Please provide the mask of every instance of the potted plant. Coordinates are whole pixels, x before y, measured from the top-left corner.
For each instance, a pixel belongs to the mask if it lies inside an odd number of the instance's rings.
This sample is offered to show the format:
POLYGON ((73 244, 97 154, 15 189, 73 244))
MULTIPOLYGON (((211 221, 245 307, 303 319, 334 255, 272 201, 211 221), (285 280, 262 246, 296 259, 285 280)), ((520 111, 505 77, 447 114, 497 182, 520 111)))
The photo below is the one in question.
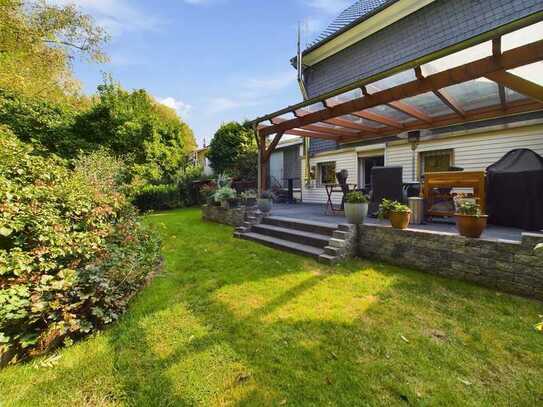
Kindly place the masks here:
POLYGON ((270 191, 263 191, 260 196, 258 200, 258 206, 261 212, 267 213, 271 211, 274 197, 273 193, 270 191))
POLYGON ((411 215, 411 211, 409 207, 397 201, 392 201, 384 198, 379 207, 379 219, 389 219, 392 227, 398 229, 406 229, 409 224, 411 215))
POLYGON ((345 213, 347 220, 350 224, 362 224, 368 212, 368 204, 369 200, 367 196, 360 192, 354 191, 347 194, 345 203, 344 205, 345 209, 345 213))
POLYGON ((257 192, 254 190, 248 190, 241 193, 241 197, 245 205, 249 207, 250 206, 254 206, 256 205, 257 197, 257 192))
POLYGON ((488 216, 481 213, 479 204, 465 200, 457 205, 457 210, 455 215, 457 228, 461 236, 473 238, 479 238, 482 234, 486 227, 488 216))
POLYGON ((213 205, 215 203, 214 200, 214 195, 217 189, 215 184, 213 183, 208 183, 210 184, 203 185, 200 190, 201 200, 205 203, 209 205, 213 205))
POLYGON ((226 208, 224 209, 229 209, 230 205, 230 201, 235 199, 236 197, 236 191, 230 187, 228 186, 224 186, 222 187, 217 189, 214 195, 214 198, 215 202, 220 202, 221 207, 226 208))

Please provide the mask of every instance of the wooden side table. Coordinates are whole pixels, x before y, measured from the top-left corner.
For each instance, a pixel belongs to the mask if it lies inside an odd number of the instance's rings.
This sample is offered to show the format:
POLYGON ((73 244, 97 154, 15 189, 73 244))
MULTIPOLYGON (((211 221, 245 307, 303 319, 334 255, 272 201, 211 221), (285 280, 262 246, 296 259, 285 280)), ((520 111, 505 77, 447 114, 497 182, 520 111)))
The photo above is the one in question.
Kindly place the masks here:
POLYGON ((423 187, 421 192, 425 202, 428 216, 453 216, 455 212, 443 211, 433 211, 432 206, 433 202, 432 197, 432 189, 437 188, 449 189, 456 188, 472 188, 475 197, 481 209, 481 213, 486 213, 486 196, 485 171, 458 171, 456 172, 441 172, 425 173, 423 187))

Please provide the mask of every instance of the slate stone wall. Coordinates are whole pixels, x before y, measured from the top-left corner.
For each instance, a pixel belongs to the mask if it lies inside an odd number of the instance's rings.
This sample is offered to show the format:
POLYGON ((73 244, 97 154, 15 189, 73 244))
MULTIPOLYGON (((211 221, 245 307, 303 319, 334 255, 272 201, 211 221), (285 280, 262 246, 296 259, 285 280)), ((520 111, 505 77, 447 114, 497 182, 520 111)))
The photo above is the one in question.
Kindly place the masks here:
POLYGON ((543 234, 523 233, 521 242, 495 240, 471 239, 448 233, 433 233, 409 230, 397 230, 386 226, 360 225, 359 230, 358 253, 360 257, 417 269, 430 273, 452 278, 470 281, 498 290, 543 300, 543 253, 536 252, 535 247, 538 243, 543 243, 543 234))
POLYGON ((228 225, 236 227, 240 226, 244 223, 246 215, 246 207, 242 207, 227 209, 218 206, 208 205, 202 205, 202 217, 204 220, 228 225))
POLYGON ((305 84, 310 97, 314 97, 379 73, 453 45, 543 10, 543 2, 539 0, 438 0, 408 16, 309 68, 304 71, 305 84))

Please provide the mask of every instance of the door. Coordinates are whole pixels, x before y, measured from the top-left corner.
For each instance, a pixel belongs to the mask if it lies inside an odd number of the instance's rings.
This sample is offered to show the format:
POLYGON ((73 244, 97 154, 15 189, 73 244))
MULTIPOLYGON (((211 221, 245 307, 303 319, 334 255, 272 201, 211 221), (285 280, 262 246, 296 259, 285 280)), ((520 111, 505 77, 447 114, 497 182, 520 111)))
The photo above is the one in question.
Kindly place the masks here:
POLYGON ((284 156, 283 151, 277 151, 271 154, 270 161, 270 187, 282 187, 283 180, 284 176, 283 170, 284 166, 284 156))
POLYGON ((364 188, 369 192, 371 189, 371 169, 375 166, 384 166, 384 156, 380 155, 380 156, 369 157, 359 158, 359 178, 358 182, 359 188, 364 188))

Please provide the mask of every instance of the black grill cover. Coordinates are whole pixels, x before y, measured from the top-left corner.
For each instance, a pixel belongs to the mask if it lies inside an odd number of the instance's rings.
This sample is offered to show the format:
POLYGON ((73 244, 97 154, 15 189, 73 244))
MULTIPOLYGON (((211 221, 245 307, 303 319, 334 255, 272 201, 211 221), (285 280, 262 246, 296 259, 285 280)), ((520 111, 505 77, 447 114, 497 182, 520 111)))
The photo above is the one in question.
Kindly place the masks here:
POLYGON ((497 162, 487 168, 487 209, 490 222, 494 224, 537 231, 543 229, 543 157, 528 149, 517 149, 509 152, 497 162))

